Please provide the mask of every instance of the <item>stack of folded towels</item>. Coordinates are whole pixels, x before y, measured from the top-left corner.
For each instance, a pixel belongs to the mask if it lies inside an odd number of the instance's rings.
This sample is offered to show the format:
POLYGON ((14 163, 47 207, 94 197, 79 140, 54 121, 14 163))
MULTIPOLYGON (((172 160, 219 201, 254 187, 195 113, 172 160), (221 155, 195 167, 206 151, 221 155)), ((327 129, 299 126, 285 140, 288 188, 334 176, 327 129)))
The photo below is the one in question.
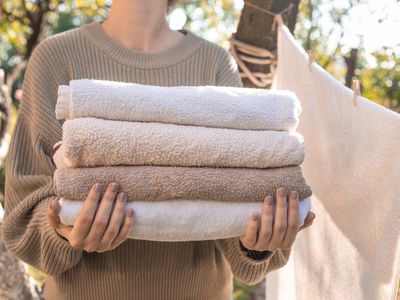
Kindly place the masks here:
POLYGON ((304 159, 304 145, 302 136, 295 131, 299 120, 300 104, 293 92, 220 86, 179 86, 167 87, 101 80, 83 79, 70 81, 68 85, 59 85, 56 112, 57 119, 64 120, 62 141, 53 158, 57 168, 54 174, 55 189, 61 204, 60 219, 65 224, 72 225, 94 183, 101 183, 105 190, 110 182, 117 182, 127 195, 129 207, 135 211, 135 222, 129 238, 162 241, 177 241, 210 240, 240 236, 244 233, 247 221, 253 212, 261 212, 265 195, 275 195, 276 189, 282 186, 288 191, 295 190, 299 192, 300 206, 300 226, 311 207, 311 190, 304 180, 300 166, 304 159))

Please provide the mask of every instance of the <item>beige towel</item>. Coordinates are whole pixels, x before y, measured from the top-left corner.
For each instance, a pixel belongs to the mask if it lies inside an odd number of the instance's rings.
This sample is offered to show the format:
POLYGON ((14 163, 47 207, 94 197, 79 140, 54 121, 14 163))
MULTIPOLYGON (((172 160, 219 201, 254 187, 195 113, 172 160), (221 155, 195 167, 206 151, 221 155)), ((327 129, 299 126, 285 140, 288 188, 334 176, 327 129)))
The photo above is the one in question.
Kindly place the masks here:
POLYGON ((122 165, 192 166, 213 167, 236 167, 261 168, 280 167, 301 164, 304 158, 304 148, 302 136, 295 132, 273 131, 254 131, 177 125, 171 124, 113 121, 94 118, 79 118, 65 121, 63 125, 63 141, 60 151, 65 167, 84 167, 122 165))
POLYGON ((69 86, 60 85, 58 89, 58 97, 56 107, 56 115, 58 119, 69 119, 85 117, 95 117, 105 119, 131 121, 168 123, 185 125, 256 130, 294 130, 298 123, 298 119, 301 109, 295 94, 288 91, 276 91, 235 87, 213 86, 179 86, 167 87, 101 80, 89 79, 70 80, 69 86))
POLYGON ((58 196, 68 199, 84 200, 93 184, 97 182, 103 184, 105 189, 108 183, 115 181, 119 183, 122 191, 126 192, 129 201, 157 201, 175 199, 185 199, 189 200, 200 199, 236 202, 247 202, 262 201, 267 194, 273 195, 278 187, 282 186, 289 190, 298 190, 299 198, 303 199, 311 195, 311 188, 305 183, 300 166, 269 169, 220 168, 165 167, 155 166, 111 166, 105 167, 62 169, 56 169, 54 176, 55 189, 58 196))

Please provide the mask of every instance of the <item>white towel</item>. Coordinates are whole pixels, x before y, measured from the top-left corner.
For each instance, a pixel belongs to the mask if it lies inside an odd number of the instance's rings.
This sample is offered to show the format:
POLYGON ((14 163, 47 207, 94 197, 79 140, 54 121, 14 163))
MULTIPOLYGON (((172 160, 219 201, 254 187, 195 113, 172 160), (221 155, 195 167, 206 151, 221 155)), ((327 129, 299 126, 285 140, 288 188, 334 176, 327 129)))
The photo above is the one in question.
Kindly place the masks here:
POLYGON ((304 136, 307 153, 303 166, 305 180, 313 187, 313 210, 316 214, 316 219, 313 225, 300 233, 297 238, 287 265, 281 269, 268 275, 266 287, 267 300, 319 300, 323 299, 340 300, 344 299, 361 300, 394 300, 400 275, 400 183, 400 115, 362 97, 357 97, 357 106, 353 106, 353 93, 315 63, 309 71, 306 53, 295 40, 286 27, 281 27, 278 32, 278 62, 277 89, 290 89, 299 97, 303 110, 298 130, 304 136))
POLYGON ((153 122, 212 127, 257 130, 292 130, 296 128, 301 109, 295 94, 287 91, 275 91, 235 87, 211 86, 179 86, 167 87, 144 85, 140 84, 89 79, 70 80, 69 86, 60 85, 58 89, 58 97, 56 107, 56 115, 58 119, 70 119, 84 117, 94 117, 115 120, 153 122))
POLYGON ((257 131, 177 125, 173 124, 149 123, 105 120, 96 118, 79 118, 65 121, 63 125, 63 141, 59 150, 65 167, 84 167, 122 165, 147 165, 201 167, 226 167, 267 168, 300 165, 304 159, 304 148, 302 136, 296 132, 274 131, 257 131))
MULTIPOLYGON (((128 237, 132 239, 139 239, 159 241, 178 241, 211 240, 241 236, 245 231, 247 221, 253 212, 262 212, 263 202, 243 203, 228 203, 221 201, 191 200, 170 200, 156 202, 140 201, 128 202, 127 208, 134 208, 134 226, 128 237)), ((83 201, 68 200, 60 198, 61 209, 59 214, 62 222, 67 225, 73 225, 75 219, 83 205, 83 201)), ((311 198, 309 197, 299 202, 299 226, 304 225, 304 220, 308 212, 311 208, 311 198)), ((275 201, 274 203, 273 210, 275 212, 275 201)))

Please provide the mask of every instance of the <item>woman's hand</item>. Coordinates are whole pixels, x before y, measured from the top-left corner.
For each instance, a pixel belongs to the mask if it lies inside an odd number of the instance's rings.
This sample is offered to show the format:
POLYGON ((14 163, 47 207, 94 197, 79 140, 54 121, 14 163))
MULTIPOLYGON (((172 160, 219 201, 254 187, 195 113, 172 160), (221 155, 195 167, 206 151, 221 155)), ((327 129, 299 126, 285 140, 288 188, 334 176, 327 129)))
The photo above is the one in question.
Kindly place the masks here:
POLYGON ((279 248, 287 250, 291 248, 299 231, 311 225, 315 217, 314 213, 310 211, 305 220, 303 226, 299 227, 299 200, 297 192, 291 192, 289 198, 289 210, 287 210, 287 196, 284 188, 278 188, 276 195, 275 217, 273 219, 273 197, 269 196, 265 197, 261 220, 261 225, 259 221, 259 216, 257 213, 253 214, 248 223, 245 234, 239 238, 245 248, 249 250, 263 251, 267 250, 272 252, 279 248))
POLYGON ((52 200, 49 205, 48 210, 48 222, 54 227, 58 234, 68 240, 71 246, 75 248, 82 249, 88 252, 103 252, 112 250, 118 246, 127 239, 128 234, 133 225, 133 209, 125 210, 127 199, 125 192, 118 192, 120 186, 116 183, 111 183, 101 198, 101 185, 95 184, 90 191, 79 214, 76 219, 73 226, 69 226, 62 224, 58 215, 60 210, 60 206, 57 200, 52 200))

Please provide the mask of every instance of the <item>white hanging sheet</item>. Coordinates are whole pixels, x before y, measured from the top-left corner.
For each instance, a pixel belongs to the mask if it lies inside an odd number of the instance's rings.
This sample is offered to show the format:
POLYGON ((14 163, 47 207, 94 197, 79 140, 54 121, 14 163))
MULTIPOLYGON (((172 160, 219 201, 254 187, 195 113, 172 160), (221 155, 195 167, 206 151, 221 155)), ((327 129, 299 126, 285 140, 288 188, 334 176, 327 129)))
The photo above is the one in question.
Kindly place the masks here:
POLYGON ((273 88, 291 90, 297 94, 303 109, 298 130, 304 136, 306 152, 303 168, 305 178, 313 190, 312 209, 316 214, 316 218, 312 226, 299 233, 296 240, 289 260, 286 266, 267 275, 266 290, 267 300, 324 300, 328 299, 341 300, 347 299, 358 300, 391 300, 396 298, 397 288, 400 272, 400 115, 362 97, 357 97, 357 105, 353 106, 353 91, 339 82, 314 62, 310 71, 306 52, 294 38, 286 26, 280 26, 278 30, 278 68, 273 88))

